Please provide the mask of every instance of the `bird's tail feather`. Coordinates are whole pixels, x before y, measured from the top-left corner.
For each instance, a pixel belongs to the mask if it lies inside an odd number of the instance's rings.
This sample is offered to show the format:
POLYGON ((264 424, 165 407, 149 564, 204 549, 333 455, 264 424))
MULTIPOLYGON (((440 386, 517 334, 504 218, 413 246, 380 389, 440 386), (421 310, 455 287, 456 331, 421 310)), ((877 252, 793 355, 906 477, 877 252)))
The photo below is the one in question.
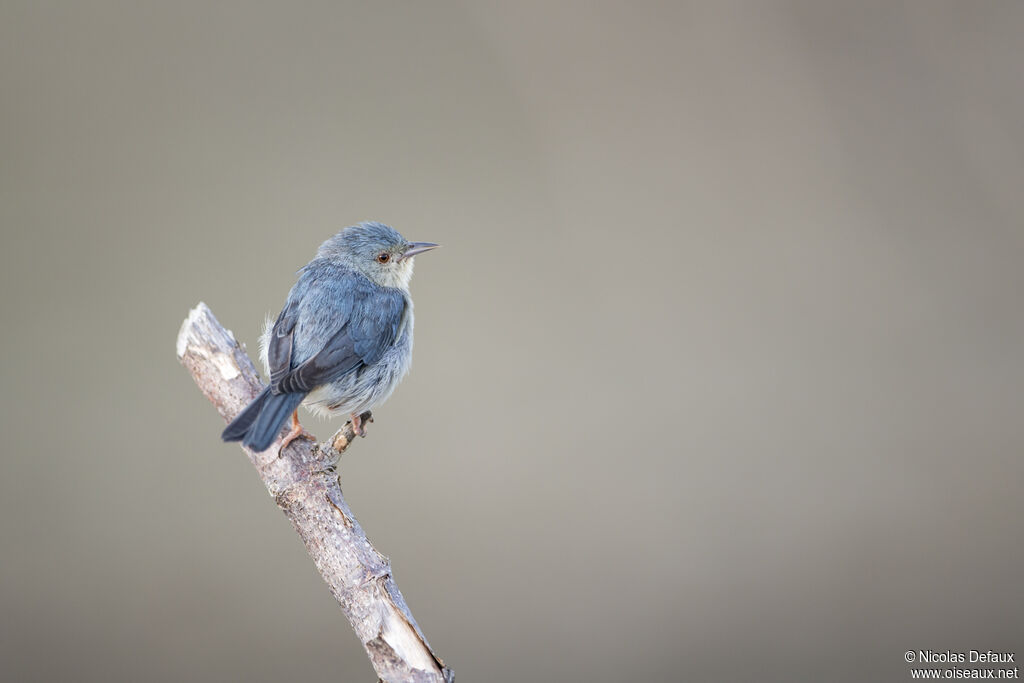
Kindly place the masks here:
POLYGON ((255 421, 243 440, 243 444, 254 451, 261 452, 268 448, 280 431, 281 427, 288 418, 298 407, 307 394, 303 393, 289 393, 287 394, 272 394, 266 399, 255 421))
POLYGON ((255 422, 266 399, 270 394, 270 389, 268 386, 240 412, 225 429, 222 433, 222 440, 227 442, 240 441, 244 438, 253 423, 255 422))
POLYGON ((242 441, 243 445, 258 453, 267 449, 275 439, 284 423, 305 397, 305 393, 272 394, 268 387, 242 411, 223 432, 222 437, 225 441, 242 441))

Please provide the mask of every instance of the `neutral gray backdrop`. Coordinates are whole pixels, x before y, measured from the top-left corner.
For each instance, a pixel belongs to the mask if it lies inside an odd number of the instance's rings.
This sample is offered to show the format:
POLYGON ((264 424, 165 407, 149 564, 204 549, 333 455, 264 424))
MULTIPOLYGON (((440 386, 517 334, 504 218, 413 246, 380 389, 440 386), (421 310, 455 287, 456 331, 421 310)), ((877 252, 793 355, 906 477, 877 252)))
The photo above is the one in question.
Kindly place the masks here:
MULTIPOLYGON (((360 219, 383 219, 411 238, 445 244, 416 263, 417 340, 413 372, 340 467, 345 494, 372 540, 391 558, 397 579, 428 638, 463 681, 908 680, 905 650, 1024 650, 1024 460, 1024 191, 1024 4, 1019 2, 661 3, 20 2, 0 0, 0 284, 2 288, 0 536, 0 667, 5 680, 150 681, 374 680, 366 658, 297 539, 237 447, 218 441, 223 424, 176 361, 173 344, 181 319, 201 299, 253 350, 264 314, 278 311, 298 269, 329 234, 360 219)), ((323 438, 341 424, 306 421, 323 438)))

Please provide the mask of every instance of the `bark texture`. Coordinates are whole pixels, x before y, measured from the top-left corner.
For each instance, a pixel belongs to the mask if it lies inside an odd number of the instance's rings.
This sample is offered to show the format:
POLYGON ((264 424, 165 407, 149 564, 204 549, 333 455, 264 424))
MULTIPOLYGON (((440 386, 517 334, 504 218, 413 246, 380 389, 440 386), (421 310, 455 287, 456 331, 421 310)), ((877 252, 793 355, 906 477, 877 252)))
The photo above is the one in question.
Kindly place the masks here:
MULTIPOLYGON (((294 526, 330 590, 355 631, 380 679, 389 682, 453 682, 453 672, 434 654, 408 608, 392 576, 389 561, 372 546, 344 500, 334 464, 356 435, 349 422, 326 443, 316 444, 297 438, 278 457, 279 438, 266 452, 258 453, 243 449, 276 502, 294 526)), ((232 420, 264 386, 251 360, 230 332, 222 327, 204 303, 197 304, 182 325, 177 342, 177 355, 202 391, 226 421, 232 420)))

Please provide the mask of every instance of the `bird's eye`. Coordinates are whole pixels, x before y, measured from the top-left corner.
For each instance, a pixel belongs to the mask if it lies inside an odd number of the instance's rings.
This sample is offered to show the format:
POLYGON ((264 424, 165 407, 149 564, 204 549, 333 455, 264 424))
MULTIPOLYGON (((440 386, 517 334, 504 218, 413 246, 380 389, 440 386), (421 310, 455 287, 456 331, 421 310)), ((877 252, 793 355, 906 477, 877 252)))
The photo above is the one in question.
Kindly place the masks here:
POLYGON ((384 264, 389 262, 391 257, 388 252, 382 252, 375 258, 379 263, 384 264))

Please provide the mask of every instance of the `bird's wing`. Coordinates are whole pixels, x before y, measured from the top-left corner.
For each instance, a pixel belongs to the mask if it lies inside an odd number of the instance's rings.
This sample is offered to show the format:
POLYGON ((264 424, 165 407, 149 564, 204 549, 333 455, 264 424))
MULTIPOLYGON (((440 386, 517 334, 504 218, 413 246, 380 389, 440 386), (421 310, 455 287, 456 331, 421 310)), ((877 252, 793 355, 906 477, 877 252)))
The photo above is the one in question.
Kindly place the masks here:
POLYGON ((280 313, 271 331, 267 345, 267 359, 270 372, 270 385, 273 393, 282 393, 277 390, 281 382, 292 370, 291 363, 294 331, 297 323, 299 310, 298 299, 293 296, 294 290, 280 313))
POLYGON ((363 276, 350 273, 328 278, 300 278, 272 330, 268 347, 268 358, 271 374, 272 393, 307 393, 322 384, 333 381, 361 366, 374 364, 395 342, 405 309, 405 296, 400 290, 375 286, 363 276))

